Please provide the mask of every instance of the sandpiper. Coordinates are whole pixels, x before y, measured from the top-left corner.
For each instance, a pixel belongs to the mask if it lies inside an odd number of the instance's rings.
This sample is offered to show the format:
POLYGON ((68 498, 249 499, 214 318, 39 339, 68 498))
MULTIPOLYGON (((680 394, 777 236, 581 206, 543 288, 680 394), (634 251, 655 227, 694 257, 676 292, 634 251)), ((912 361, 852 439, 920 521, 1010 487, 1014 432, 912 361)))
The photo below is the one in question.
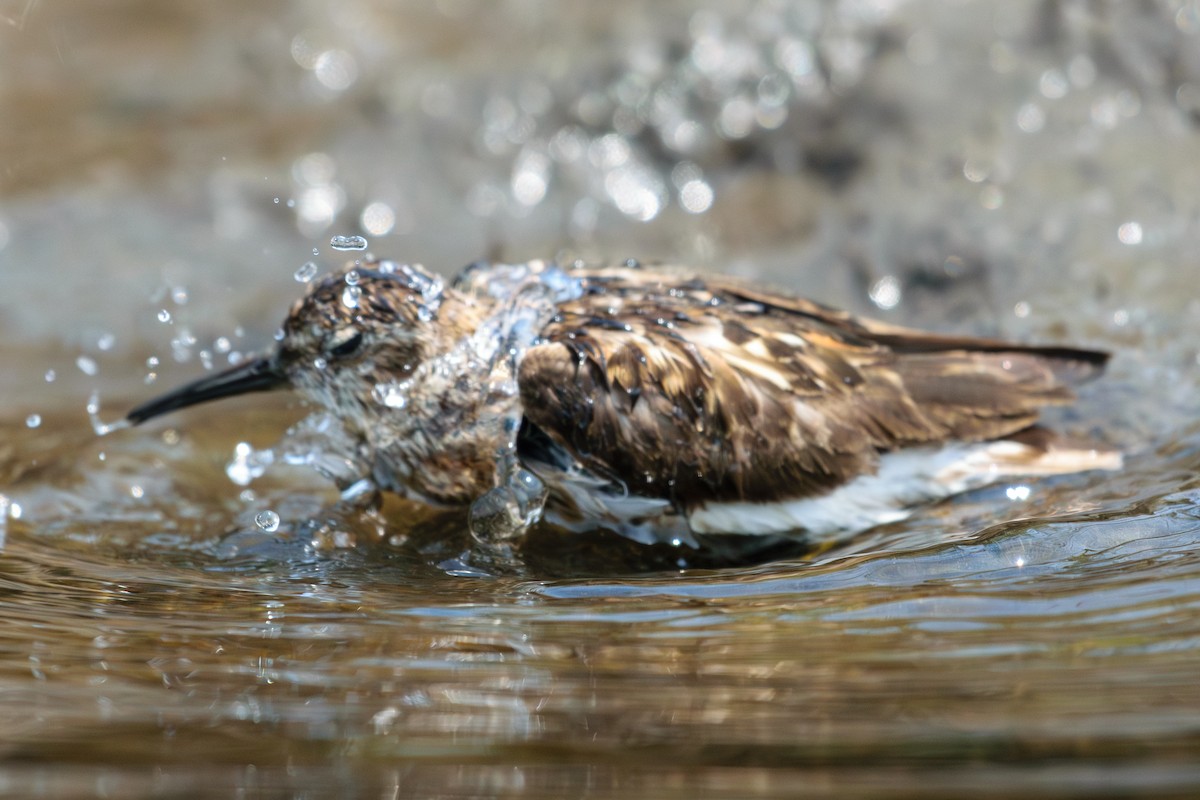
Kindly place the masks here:
POLYGON ((321 279, 291 308, 274 351, 191 383, 134 409, 127 416, 133 423, 219 397, 290 386, 338 418, 353 441, 369 496, 388 490, 438 506, 469 507, 471 529, 481 540, 507 540, 543 517, 571 529, 608 528, 641 542, 690 543, 703 534, 795 535, 820 543, 905 517, 914 506, 1006 478, 1119 467, 1119 453, 1063 445, 1036 425, 1040 407, 1072 402, 1072 386, 1100 374, 1109 356, 1097 351, 925 333, 853 316, 817 303, 721 278, 628 263, 609 267, 476 263, 447 285, 418 266, 368 259, 321 279))

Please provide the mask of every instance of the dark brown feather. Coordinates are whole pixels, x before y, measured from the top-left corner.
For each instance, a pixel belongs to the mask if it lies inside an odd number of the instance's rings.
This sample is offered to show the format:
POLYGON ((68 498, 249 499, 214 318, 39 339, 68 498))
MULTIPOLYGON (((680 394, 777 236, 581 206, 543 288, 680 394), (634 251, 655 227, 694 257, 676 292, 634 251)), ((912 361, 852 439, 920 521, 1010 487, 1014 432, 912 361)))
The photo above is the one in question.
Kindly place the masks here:
POLYGON ((927 334, 862 319, 804 300, 745 287, 725 279, 683 281, 677 275, 614 268, 586 274, 584 296, 563 304, 538 345, 528 351, 520 367, 519 384, 525 417, 597 474, 620 477, 635 492, 668 496, 684 509, 712 500, 767 501, 815 495, 875 468, 880 451, 953 440, 979 441, 1007 436, 1035 423, 1039 407, 1071 401, 1070 385, 1099 373, 1108 357, 1103 353, 1065 348, 1037 348, 990 340, 927 334))

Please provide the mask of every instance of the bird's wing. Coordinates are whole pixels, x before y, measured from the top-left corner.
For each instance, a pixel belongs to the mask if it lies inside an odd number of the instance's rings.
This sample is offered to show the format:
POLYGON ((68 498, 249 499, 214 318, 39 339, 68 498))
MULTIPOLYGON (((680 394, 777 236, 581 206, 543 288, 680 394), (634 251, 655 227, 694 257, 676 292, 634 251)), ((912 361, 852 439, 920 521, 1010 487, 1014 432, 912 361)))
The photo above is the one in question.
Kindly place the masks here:
POLYGON ((537 345, 526 352, 518 370, 524 416, 593 471, 623 480, 634 492, 671 497, 681 507, 722 500, 772 500, 817 494, 874 468, 880 451, 953 439, 982 440, 1005 436, 1034 424, 1040 406, 1072 400, 1067 382, 1103 365, 1104 354, 1051 348, 1042 350, 987 340, 939 337, 861 320, 808 301, 754 290, 726 281, 681 280, 675 275, 614 269, 590 274, 582 297, 562 304, 537 345))

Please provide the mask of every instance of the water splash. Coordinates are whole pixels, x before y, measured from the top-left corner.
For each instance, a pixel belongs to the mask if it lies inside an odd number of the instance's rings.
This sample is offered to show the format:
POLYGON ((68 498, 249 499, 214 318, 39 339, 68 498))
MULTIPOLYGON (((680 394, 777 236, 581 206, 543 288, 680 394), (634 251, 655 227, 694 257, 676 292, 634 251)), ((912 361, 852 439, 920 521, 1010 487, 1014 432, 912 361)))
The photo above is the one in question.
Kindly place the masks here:
POLYGON ((127 419, 123 418, 111 423, 104 423, 99 417, 100 406, 99 393, 93 391, 88 400, 86 409, 92 428, 97 436, 104 436, 115 431, 131 427, 132 423, 127 419))
POLYGON ((331 238, 330 245, 333 249, 340 251, 360 251, 365 250, 368 246, 368 242, 364 237, 355 235, 348 236, 344 235, 336 235, 331 238))
POLYGON ((528 470, 516 468, 501 485, 478 498, 471 506, 469 518, 470 531, 474 539, 482 544, 491 545, 505 543, 517 537, 540 519, 548 493, 545 484, 528 470))
POLYGON ((268 467, 274 463, 276 454, 270 449, 256 450, 248 442, 239 442, 234 449, 234 457, 226 466, 226 474, 232 482, 239 486, 247 486, 254 480, 262 476, 268 467))
POLYGON ((303 283, 307 283, 317 276, 320 270, 319 266, 314 261, 309 261, 304 264, 295 271, 294 278, 297 282, 303 283))

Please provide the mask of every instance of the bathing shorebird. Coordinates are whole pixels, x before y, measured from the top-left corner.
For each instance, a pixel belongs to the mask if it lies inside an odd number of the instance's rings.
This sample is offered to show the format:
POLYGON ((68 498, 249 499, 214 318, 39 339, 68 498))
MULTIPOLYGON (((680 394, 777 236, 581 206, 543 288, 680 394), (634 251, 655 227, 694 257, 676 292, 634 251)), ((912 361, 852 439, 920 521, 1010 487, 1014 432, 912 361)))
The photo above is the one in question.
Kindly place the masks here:
POLYGON ((694 534, 787 534, 827 542, 902 517, 919 504, 1011 477, 1118 467, 1118 453, 1062 445, 1035 424, 1041 407, 1072 402, 1072 386, 1100 374, 1109 356, 1089 350, 925 333, 852 316, 817 303, 724 279, 636 265, 567 268, 548 263, 471 265, 449 287, 419 267, 369 259, 319 280, 290 310, 275 350, 142 404, 127 415, 134 424, 209 399, 288 386, 337 417, 355 444, 361 472, 371 489, 395 492, 435 505, 470 507, 472 530, 483 539, 515 537, 542 516, 572 529, 609 528, 641 542, 695 542, 694 534))

